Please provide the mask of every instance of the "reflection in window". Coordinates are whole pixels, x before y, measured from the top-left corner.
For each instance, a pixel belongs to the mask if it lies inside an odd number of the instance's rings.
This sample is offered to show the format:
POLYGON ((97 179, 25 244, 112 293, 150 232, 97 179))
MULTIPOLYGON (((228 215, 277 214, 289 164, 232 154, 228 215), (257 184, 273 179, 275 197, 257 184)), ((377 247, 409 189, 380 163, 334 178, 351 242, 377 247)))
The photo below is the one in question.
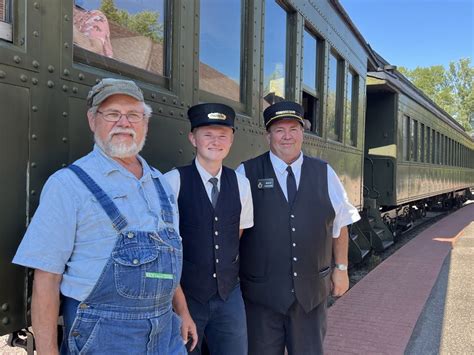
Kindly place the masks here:
POLYGON ((340 90, 342 63, 332 52, 329 56, 329 63, 328 94, 328 100, 327 104, 328 110, 328 121, 327 134, 329 139, 337 141, 341 141, 341 136, 342 120, 340 98, 340 90))
POLYGON ((225 97, 234 101, 241 101, 240 92, 241 62, 241 0, 229 0, 225 1, 215 0, 200 0, 200 54, 199 81, 200 89, 225 97))
POLYGON ((418 141, 418 122, 415 120, 411 120, 410 123, 410 160, 413 161, 417 161, 417 155, 418 149, 417 151, 418 141))
POLYGON ((431 132, 430 127, 426 127, 425 139, 426 143, 425 142, 426 149, 425 162, 430 163, 431 161, 431 132))
POLYGON ((431 141, 432 153, 431 151, 432 155, 431 160, 432 164, 436 164, 437 162, 436 160, 437 148, 436 132, 433 128, 432 130, 432 137, 431 141))
POLYGON ((287 12, 281 7, 273 1, 265 1, 265 23, 264 46, 264 61, 263 108, 264 109, 273 103, 283 100, 285 97, 286 44, 287 33, 286 29, 287 25, 287 12))
POLYGON ((12 41, 12 24, 11 26, 12 20, 12 0, 0 0, 0 38, 8 41, 12 41))
POLYGON ((353 146, 357 146, 357 135, 358 113, 358 106, 357 102, 358 96, 358 76, 353 72, 350 69, 347 74, 347 83, 346 106, 346 142, 353 146))
POLYGON ((303 90, 302 94, 305 119, 307 125, 306 129, 314 131, 317 135, 321 135, 321 123, 318 107, 319 98, 318 85, 319 76, 318 73, 318 39, 310 33, 307 29, 304 30, 303 39, 304 44, 303 47, 303 90))
POLYGON ((419 161, 424 162, 425 160, 425 128, 424 124, 420 123, 420 129, 419 152, 419 161))
POLYGON ((166 0, 147 1, 139 0, 76 0, 73 12, 74 22, 73 34, 75 45, 84 49, 157 74, 163 75, 164 69, 164 58, 165 26, 164 20, 166 0))

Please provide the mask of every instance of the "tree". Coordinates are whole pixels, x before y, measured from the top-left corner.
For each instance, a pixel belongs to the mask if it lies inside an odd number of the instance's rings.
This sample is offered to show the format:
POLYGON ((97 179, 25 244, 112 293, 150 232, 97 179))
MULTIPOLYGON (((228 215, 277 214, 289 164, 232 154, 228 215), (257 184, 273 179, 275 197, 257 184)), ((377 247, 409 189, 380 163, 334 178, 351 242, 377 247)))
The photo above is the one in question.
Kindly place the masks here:
POLYGON ((420 89, 437 104, 461 124, 467 131, 471 131, 470 119, 474 114, 474 69, 469 58, 462 58, 456 62, 451 62, 447 69, 440 65, 428 67, 420 67, 410 70, 404 67, 400 67, 399 71, 404 75, 416 86, 420 89))
POLYGON ((114 0, 102 0, 100 9, 106 16, 108 20, 116 23, 128 29, 133 32, 137 33, 150 38, 155 41, 162 42, 163 40, 163 24, 158 23, 159 13, 155 11, 144 11, 132 14, 125 10, 119 9, 115 6, 114 0))

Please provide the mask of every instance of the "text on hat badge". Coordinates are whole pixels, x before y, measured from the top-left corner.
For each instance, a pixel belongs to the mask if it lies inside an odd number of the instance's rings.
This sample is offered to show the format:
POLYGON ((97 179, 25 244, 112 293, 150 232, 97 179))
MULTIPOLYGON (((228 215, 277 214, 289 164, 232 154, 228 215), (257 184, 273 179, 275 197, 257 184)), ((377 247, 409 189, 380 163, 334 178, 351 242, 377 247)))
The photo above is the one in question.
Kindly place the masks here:
POLYGON ((209 119, 224 120, 227 118, 226 115, 218 112, 212 112, 207 115, 209 119))

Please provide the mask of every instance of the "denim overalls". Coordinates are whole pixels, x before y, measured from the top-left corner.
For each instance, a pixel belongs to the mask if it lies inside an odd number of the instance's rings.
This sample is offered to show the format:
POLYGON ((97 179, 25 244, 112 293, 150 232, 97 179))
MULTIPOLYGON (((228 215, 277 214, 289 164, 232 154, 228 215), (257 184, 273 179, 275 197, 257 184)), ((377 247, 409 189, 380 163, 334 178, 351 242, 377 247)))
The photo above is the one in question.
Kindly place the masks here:
POLYGON ((172 297, 181 277, 182 258, 181 238, 173 226, 173 211, 167 195, 158 178, 153 179, 161 205, 161 217, 166 227, 157 231, 139 231, 126 229, 128 223, 115 204, 87 173, 77 166, 71 164, 69 168, 74 172, 93 194, 109 217, 118 235, 113 251, 92 291, 85 300, 81 302, 65 297, 62 306, 65 329, 61 350, 63 354, 187 354, 180 334, 181 319, 172 311, 172 297))

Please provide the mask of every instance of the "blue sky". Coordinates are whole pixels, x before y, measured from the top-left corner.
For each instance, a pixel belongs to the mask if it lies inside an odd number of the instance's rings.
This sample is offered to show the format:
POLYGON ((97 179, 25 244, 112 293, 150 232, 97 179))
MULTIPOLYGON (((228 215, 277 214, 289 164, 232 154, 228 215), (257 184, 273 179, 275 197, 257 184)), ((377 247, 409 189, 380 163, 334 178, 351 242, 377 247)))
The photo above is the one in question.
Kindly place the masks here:
POLYGON ((473 63, 474 59, 474 0, 340 0, 342 5, 366 40, 374 49, 393 65, 404 66, 413 69, 418 66, 424 67, 434 65, 444 65, 446 68, 450 61, 456 61, 461 58, 469 57, 473 63))

